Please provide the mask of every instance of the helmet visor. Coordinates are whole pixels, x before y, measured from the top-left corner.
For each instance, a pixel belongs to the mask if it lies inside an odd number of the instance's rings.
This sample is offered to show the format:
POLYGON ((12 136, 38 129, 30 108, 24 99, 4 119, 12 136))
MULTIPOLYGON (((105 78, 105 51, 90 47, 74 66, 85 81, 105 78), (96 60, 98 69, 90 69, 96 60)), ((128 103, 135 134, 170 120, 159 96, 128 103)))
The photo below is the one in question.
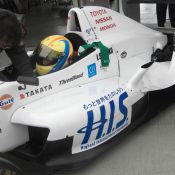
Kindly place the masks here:
POLYGON ((37 59, 37 63, 40 65, 44 66, 48 66, 55 65, 59 60, 60 59, 64 56, 64 52, 59 52, 52 49, 47 46, 46 46, 42 44, 35 50, 35 53, 34 53, 37 59))

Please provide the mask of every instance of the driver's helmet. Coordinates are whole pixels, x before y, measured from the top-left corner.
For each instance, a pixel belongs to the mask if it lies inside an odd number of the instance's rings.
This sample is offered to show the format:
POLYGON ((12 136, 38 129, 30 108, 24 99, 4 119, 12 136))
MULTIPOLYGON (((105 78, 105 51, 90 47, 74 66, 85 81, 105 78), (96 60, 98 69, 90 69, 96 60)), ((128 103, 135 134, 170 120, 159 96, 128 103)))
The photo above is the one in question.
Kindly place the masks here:
POLYGON ((57 71, 64 68, 65 66, 69 64, 72 58, 73 54, 73 48, 71 43, 66 37, 59 35, 52 35, 54 36, 50 36, 41 41, 40 45, 37 48, 34 52, 34 55, 37 60, 36 65, 36 71, 39 75, 43 75, 57 71))

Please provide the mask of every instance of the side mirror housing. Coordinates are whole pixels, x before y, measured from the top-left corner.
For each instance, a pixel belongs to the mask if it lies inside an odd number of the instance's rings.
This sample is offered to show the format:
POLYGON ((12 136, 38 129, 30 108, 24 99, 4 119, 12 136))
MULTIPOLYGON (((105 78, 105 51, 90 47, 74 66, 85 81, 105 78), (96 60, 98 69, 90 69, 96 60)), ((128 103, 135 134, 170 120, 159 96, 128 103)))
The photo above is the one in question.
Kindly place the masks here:
POLYGON ((25 87, 19 86, 18 88, 19 90, 23 90, 26 89, 26 85, 39 86, 39 79, 36 77, 30 77, 24 76, 20 76, 17 78, 17 82, 20 84, 23 84, 24 86, 25 87))

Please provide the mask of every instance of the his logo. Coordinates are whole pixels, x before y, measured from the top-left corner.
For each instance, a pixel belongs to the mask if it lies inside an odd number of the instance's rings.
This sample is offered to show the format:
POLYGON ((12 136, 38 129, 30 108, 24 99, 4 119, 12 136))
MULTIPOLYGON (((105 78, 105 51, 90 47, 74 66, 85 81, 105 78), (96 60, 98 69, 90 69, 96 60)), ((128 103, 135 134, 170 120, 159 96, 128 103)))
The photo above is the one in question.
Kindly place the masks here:
POLYGON ((4 110, 7 110, 11 108, 14 102, 14 98, 10 95, 6 94, 0 97, 0 108, 4 110))
POLYGON ((104 126, 107 121, 107 119, 105 117, 106 113, 104 105, 100 107, 101 117, 100 121, 94 122, 94 115, 92 110, 87 112, 88 119, 88 123, 86 127, 84 127, 77 132, 80 133, 85 133, 85 134, 82 144, 86 144, 88 141, 91 135, 91 132, 97 129, 98 129, 98 133, 97 134, 96 139, 98 139, 102 136, 103 132, 103 130, 104 126))
POLYGON ((96 64, 94 63, 90 65, 88 65, 88 77, 90 78, 96 75, 97 73, 96 68, 96 64))
POLYGON ((121 120, 117 121, 117 123, 114 123, 115 108, 115 104, 113 100, 112 99, 109 103, 110 107, 110 114, 109 119, 106 119, 106 110, 104 105, 100 106, 100 113, 101 117, 99 121, 94 122, 94 115, 93 110, 88 111, 87 114, 88 119, 87 122, 87 126, 84 127, 77 131, 78 133, 83 134, 85 135, 81 144, 87 144, 90 138, 92 133, 96 130, 97 132, 95 140, 103 138, 105 136, 106 138, 111 135, 112 135, 113 132, 121 130, 121 128, 127 124, 128 118, 128 111, 127 107, 123 104, 124 101, 128 96, 127 92, 123 92, 119 97, 119 110, 122 115, 123 116, 121 120), (107 125, 107 131, 104 131, 104 126, 107 125))

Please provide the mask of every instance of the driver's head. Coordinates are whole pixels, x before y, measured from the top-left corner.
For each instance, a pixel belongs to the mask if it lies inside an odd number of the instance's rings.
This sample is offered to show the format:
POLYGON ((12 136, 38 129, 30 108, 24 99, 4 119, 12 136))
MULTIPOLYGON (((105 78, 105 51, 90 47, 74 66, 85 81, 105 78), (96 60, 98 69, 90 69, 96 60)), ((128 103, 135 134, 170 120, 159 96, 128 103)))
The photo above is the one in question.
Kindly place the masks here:
POLYGON ((71 43, 66 37, 59 35, 52 35, 42 40, 40 44, 34 52, 34 56, 37 58, 36 69, 37 73, 40 75, 44 75, 50 73, 55 72, 63 68, 70 63, 70 59, 72 58, 73 54, 73 48, 71 43))
POLYGON ((0 48, 4 49, 17 46, 20 42, 21 41, 22 33, 21 26, 15 14, 9 11, 1 9, 0 12, 0 48))

